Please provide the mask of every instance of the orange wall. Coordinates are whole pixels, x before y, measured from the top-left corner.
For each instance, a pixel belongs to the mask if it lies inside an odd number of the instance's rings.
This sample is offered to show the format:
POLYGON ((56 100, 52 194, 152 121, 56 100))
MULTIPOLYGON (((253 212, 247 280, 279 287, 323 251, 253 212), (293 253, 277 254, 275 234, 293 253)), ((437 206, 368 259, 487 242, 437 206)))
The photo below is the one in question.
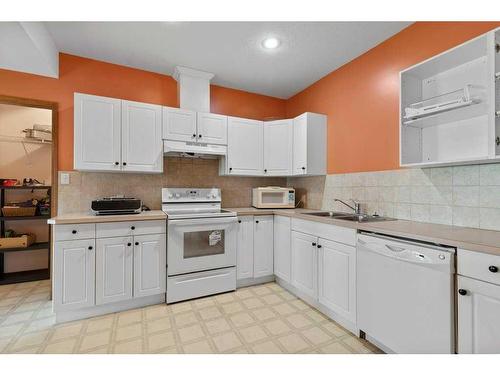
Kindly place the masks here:
POLYGON ((287 116, 292 117, 307 111, 323 113, 328 115, 328 173, 341 173, 395 169, 399 167, 399 127, 398 123, 399 109, 399 71, 483 33, 500 26, 500 22, 419 22, 414 24, 352 61, 331 73, 291 98, 287 102, 287 116))
MULTIPOLYGON (((73 170, 73 93, 78 92, 171 106, 177 106, 177 83, 171 76, 163 75, 80 57, 60 53, 60 70, 58 79, 0 69, 0 95, 12 96, 56 102, 59 107, 59 147, 58 164, 59 170, 73 170)), ((270 97, 216 86, 212 86, 211 99, 212 112, 258 119, 273 117, 284 118, 286 101, 270 97)))

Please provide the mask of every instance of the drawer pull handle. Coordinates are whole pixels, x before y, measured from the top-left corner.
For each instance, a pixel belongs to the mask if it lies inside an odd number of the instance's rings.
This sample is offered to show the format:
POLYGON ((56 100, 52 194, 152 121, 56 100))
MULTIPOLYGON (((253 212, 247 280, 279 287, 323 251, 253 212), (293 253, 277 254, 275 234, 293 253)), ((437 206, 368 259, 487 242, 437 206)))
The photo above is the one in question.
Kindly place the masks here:
POLYGON ((93 248, 93 246, 89 246, 88 249, 88 250, 92 250, 93 248))
POLYGON ((458 292, 459 294, 463 296, 467 295, 467 290, 463 289, 459 289, 458 292))
POLYGON ((135 230, 135 226, 131 226, 131 230, 135 230))
POLYGON ((488 268, 490 272, 495 273, 499 272, 498 271, 498 267, 496 266, 489 266, 489 268, 488 268))
POLYGON ((76 234, 77 232, 77 230, 72 230, 72 234, 76 234))
POLYGON ((135 246, 138 246, 139 244, 139 242, 135 242, 135 246))

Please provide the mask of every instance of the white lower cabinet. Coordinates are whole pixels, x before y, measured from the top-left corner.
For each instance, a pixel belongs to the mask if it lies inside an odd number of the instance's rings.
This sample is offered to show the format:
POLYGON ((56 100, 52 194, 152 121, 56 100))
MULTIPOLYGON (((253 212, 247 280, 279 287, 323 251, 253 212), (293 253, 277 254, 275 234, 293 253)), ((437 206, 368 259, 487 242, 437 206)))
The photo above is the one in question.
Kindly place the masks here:
POLYGON ((273 215, 267 215, 265 216, 254 216, 254 265, 253 276, 256 278, 273 275, 273 215))
POLYGON ((254 264, 254 229, 253 216, 242 216, 238 218, 237 250, 237 280, 253 278, 254 264))
POLYGON ((318 262, 318 302, 336 313, 351 321, 356 321, 356 250, 354 247, 320 238, 318 242, 319 257, 318 262))
POLYGON ((275 215, 274 220, 274 274, 286 282, 290 284, 291 266, 291 218, 289 217, 275 215))
POLYGON ((136 221, 92 224, 56 225, 54 229, 55 236, 53 276, 54 298, 54 311, 58 322, 83 318, 142 306, 165 301, 166 281, 166 220, 136 221), (116 233, 127 233, 128 230, 134 232, 157 233, 120 236, 116 233), (75 236, 88 236, 85 239, 66 240, 70 235, 75 236))
POLYGON ((237 219, 239 223, 237 241, 237 280, 248 279, 246 280, 256 279, 264 277, 273 276, 273 215, 242 216, 237 219))
POLYGON ((469 353, 494 354, 500 354, 500 286, 486 282, 473 279, 468 277, 458 276, 458 347, 457 352, 463 354, 469 353))
POLYGON ((54 251, 54 310, 63 310, 83 308, 94 305, 95 295, 95 239, 85 239, 83 240, 76 240, 55 242, 54 251))
POLYGON ((299 291, 314 299, 317 298, 318 283, 317 272, 318 268, 317 253, 317 237, 308 234, 292 231, 292 263, 291 284, 299 291))
POLYGON ((166 253, 165 248, 166 238, 165 234, 155 234, 149 235, 134 236, 134 270, 133 275, 134 293, 134 297, 140 297, 158 294, 165 293, 166 289, 166 253))
POLYGON ((132 298, 133 254, 133 240, 131 236, 129 237, 122 237, 99 239, 96 240, 96 305, 101 305, 107 303, 116 302, 132 298))

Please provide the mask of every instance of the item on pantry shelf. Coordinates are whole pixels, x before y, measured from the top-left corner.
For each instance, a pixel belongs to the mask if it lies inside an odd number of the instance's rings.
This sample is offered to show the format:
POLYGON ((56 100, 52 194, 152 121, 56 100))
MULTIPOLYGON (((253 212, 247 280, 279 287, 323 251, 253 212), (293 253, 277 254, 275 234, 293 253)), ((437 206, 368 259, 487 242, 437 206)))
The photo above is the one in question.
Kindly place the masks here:
POLYGON ((0 179, 0 185, 3 186, 14 186, 18 184, 18 180, 16 179, 0 179))
POLYGON ((30 207, 12 206, 5 206, 3 207, 2 208, 2 212, 3 216, 8 217, 29 216, 35 216, 37 207, 35 206, 30 207))
POLYGON ((24 178, 23 181, 23 186, 43 186, 43 184, 36 179, 32 178, 24 178))
POLYGON ((4 248, 24 248, 28 247, 35 242, 36 238, 35 234, 29 233, 24 234, 16 234, 15 236, 0 238, 0 249, 4 248))

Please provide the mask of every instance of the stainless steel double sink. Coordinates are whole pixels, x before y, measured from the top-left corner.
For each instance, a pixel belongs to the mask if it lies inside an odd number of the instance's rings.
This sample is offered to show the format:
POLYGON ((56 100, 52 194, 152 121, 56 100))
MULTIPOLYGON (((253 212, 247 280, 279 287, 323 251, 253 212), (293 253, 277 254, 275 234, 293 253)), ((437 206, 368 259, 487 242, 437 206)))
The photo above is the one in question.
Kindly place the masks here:
POLYGON ((343 212, 337 212, 331 211, 327 212, 321 211, 323 212, 317 212, 303 213, 306 215, 335 219, 356 222, 368 222, 387 221, 394 220, 396 219, 376 215, 356 214, 351 214, 343 212))

